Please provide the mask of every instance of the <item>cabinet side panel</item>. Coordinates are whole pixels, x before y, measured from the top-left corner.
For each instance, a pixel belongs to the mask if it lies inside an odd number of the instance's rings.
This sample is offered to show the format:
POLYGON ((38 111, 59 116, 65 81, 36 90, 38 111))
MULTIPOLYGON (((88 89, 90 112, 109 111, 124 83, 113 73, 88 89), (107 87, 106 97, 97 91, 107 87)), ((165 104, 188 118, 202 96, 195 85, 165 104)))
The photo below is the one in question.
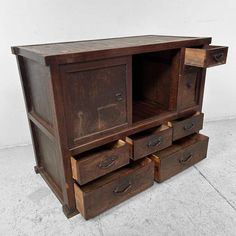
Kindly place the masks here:
POLYGON ((62 176, 59 170, 61 168, 60 157, 57 153, 58 151, 58 146, 55 141, 54 128, 55 119, 53 103, 52 102, 52 95, 51 80, 49 68, 17 55, 17 60, 20 77, 28 116, 29 126, 30 128, 36 163, 36 173, 40 173, 46 182, 61 202, 63 203, 62 187, 61 180, 62 176))
POLYGON ((56 150, 55 143, 51 140, 36 126, 32 123, 31 122, 31 127, 34 140, 35 149, 39 168, 43 170, 44 173, 46 173, 48 180, 54 184, 60 191, 61 192, 60 172, 58 168, 59 165, 57 156, 56 155, 56 150))
POLYGON ((33 61, 25 58, 23 58, 24 69, 25 71, 25 75, 23 83, 24 83, 24 87, 28 96, 26 98, 27 107, 29 112, 33 112, 38 116, 44 120, 46 122, 52 126, 53 119, 52 116, 52 112, 51 97, 49 89, 50 89, 50 72, 49 68, 33 61))

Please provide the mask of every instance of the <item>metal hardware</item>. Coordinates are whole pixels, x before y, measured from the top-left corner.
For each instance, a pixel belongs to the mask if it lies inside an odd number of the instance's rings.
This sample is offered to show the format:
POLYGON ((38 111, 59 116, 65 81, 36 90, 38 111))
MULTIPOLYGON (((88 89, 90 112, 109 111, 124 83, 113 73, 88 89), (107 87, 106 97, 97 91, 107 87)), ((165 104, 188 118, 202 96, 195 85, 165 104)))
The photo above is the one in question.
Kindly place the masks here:
POLYGON ((116 160, 119 158, 116 156, 111 156, 107 158, 99 163, 98 166, 100 169, 105 169, 110 167, 114 165, 116 160))
POLYGON ((217 53, 213 55, 213 59, 217 62, 221 62, 222 58, 223 60, 224 54, 222 51, 221 53, 217 53))
POLYGON ((122 101, 123 99, 122 94, 120 93, 117 93, 115 94, 116 98, 117 101, 122 101))
POLYGON ((184 164, 192 159, 193 155, 194 154, 190 153, 187 155, 187 157, 180 159, 179 158, 179 163, 182 164, 184 164))
POLYGON ((159 137, 156 136, 152 138, 148 141, 147 145, 149 148, 152 147, 156 147, 160 145, 162 141, 162 139, 163 138, 159 137))
POLYGON ((187 131, 192 129, 195 125, 193 121, 192 123, 184 125, 183 129, 187 131))
POLYGON ((114 190, 113 192, 116 194, 121 194, 126 193, 129 189, 130 191, 130 189, 132 186, 131 182, 128 182, 128 183, 125 187, 121 186, 117 186, 114 190))

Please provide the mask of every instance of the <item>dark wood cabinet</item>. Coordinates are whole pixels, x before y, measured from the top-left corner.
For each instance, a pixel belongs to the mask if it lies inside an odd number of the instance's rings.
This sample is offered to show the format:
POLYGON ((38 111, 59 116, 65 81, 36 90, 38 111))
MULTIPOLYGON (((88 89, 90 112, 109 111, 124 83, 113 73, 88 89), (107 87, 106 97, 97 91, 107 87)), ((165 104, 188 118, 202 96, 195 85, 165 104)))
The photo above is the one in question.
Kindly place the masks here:
POLYGON ((86 219, 90 218, 144 190, 153 184, 155 171, 155 180, 160 182, 176 174, 206 157, 208 138, 197 133, 202 129, 203 118, 202 107, 206 69, 210 67, 225 64, 227 56, 228 47, 210 46, 211 38, 180 37, 147 35, 142 36, 60 43, 23 46, 12 47, 12 52, 16 55, 23 89, 36 160, 35 172, 41 175, 61 202, 66 216, 70 217, 80 212, 86 219))

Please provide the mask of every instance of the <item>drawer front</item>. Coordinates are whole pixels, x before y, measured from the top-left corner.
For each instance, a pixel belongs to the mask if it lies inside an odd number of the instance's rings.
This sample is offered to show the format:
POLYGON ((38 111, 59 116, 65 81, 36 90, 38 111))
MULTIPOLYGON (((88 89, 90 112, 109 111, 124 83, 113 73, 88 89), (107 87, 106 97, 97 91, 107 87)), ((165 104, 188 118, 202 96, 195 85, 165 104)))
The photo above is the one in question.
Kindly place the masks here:
POLYGON ((213 46, 209 46, 203 49, 193 48, 186 48, 185 51, 185 65, 187 65, 199 67, 206 68, 214 66, 221 65, 226 63, 227 54, 228 50, 228 47, 219 46, 215 46, 211 45, 213 46))
POLYGON ((171 145, 172 143, 172 128, 171 128, 167 126, 163 125, 161 126, 135 135, 129 136, 131 137, 126 138, 126 140, 132 147, 132 159, 135 160, 142 158, 146 156, 159 150, 161 150, 171 145))
POLYGON ((196 114, 188 118, 175 121, 169 122, 169 126, 173 128, 173 141, 180 139, 191 134, 199 132, 199 130, 201 130, 203 126, 203 120, 204 114, 202 113, 196 113, 196 114))
POLYGON ((71 160, 73 178, 80 184, 82 185, 113 171, 129 163, 131 153, 130 149, 130 145, 122 140, 117 141, 112 143, 98 148, 98 149, 87 152, 83 154, 78 155, 76 158, 72 157, 71 160))
POLYGON ((208 137, 200 134, 196 134, 184 139, 183 139, 172 146, 161 152, 153 154, 151 158, 155 164, 155 179, 157 182, 161 182, 169 178, 182 171, 195 164, 206 157, 207 153, 208 141, 208 137))
POLYGON ((94 217, 106 210, 118 204, 136 194, 148 188, 153 184, 154 174, 154 166, 153 162, 149 158, 145 158, 129 165, 117 171, 83 186, 74 185, 76 202, 76 206, 80 213, 87 219, 94 217))

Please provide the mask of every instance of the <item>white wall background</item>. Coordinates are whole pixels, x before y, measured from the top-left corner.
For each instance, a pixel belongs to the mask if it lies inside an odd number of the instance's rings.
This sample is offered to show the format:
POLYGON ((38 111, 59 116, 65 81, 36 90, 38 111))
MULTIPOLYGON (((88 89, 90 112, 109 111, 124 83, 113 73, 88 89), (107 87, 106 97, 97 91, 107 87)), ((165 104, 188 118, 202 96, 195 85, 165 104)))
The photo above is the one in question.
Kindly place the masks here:
POLYGON ((9 146, 30 144, 30 137, 21 87, 15 59, 10 50, 10 46, 15 45, 34 44, 52 42, 78 40, 146 34, 182 35, 189 36, 212 36, 214 45, 229 45, 228 65, 208 69, 205 92, 204 108, 206 120, 226 119, 236 117, 236 64, 236 4, 235 0, 216 1, 212 0, 177 0, 173 1, 159 0, 83 0, 56 0, 52 1, 44 0, 0 0, 0 66, 1 70, 0 87, 0 148, 9 146))

